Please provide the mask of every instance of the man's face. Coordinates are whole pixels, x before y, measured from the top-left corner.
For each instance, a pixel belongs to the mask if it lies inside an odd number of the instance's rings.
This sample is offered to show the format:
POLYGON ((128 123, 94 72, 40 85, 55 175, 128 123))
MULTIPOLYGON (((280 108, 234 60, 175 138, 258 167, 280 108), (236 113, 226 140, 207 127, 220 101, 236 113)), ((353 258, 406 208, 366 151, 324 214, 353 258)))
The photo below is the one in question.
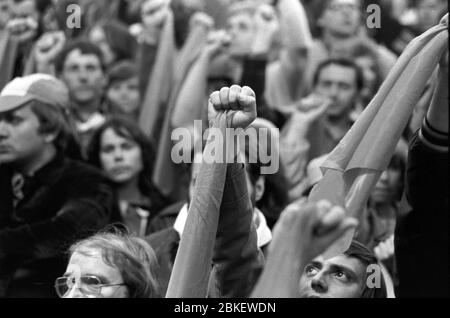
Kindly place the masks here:
POLYGON ((34 158, 38 154, 39 154, 47 143, 45 136, 39 132, 40 123, 37 117, 31 109, 32 108, 28 105, 6 113, 0 113, 0 164, 25 164, 34 158))
POLYGON ((316 259, 306 266, 300 280, 300 298, 357 298, 361 297, 365 284, 366 270, 364 266, 358 259, 345 256, 346 255, 340 255, 325 261, 322 257, 316 259))
POLYGON ((10 5, 11 0, 0 0, 0 30, 4 29, 4 28, 9 20, 11 15, 11 3, 10 5))
POLYGON ((355 70, 352 68, 331 64, 322 69, 318 77, 318 80, 314 90, 317 94, 331 99, 332 103, 327 110, 327 115, 334 117, 340 117, 349 113, 356 102, 358 94, 356 74, 355 70))
POLYGON ((99 102, 104 90, 106 80, 99 58, 94 54, 82 54, 80 50, 76 49, 68 54, 64 63, 61 77, 67 86, 69 90, 71 100, 77 104, 80 105, 90 104, 95 102, 99 102))
POLYGON ((248 13, 239 13, 232 16, 228 19, 228 31, 231 37, 230 51, 232 55, 240 56, 245 55, 250 53, 254 38, 255 32, 255 27, 252 15, 248 13))
POLYGON ((331 0, 323 13, 319 22, 323 29, 339 37, 347 37, 354 36, 357 32, 361 24, 361 12, 359 0, 331 0))

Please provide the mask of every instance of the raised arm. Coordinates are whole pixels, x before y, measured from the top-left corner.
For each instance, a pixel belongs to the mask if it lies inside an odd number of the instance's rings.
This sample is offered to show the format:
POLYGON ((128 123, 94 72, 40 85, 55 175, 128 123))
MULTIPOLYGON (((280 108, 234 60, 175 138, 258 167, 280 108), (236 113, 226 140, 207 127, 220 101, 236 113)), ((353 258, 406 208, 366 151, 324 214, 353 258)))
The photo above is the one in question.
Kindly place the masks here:
POLYGON ((280 217, 274 229, 273 241, 269 247, 269 253, 264 270, 252 294, 256 298, 295 298, 299 296, 299 282, 305 266, 316 257, 325 251, 329 246, 349 229, 356 227, 357 221, 352 218, 345 217, 345 211, 339 207, 332 207, 329 202, 323 201, 313 204, 295 203, 287 207, 280 217))
POLYGON ((234 149, 227 138, 226 127, 233 128, 246 128, 256 117, 256 102, 253 91, 247 87, 232 86, 231 88, 222 88, 220 92, 214 92, 209 99, 208 115, 210 126, 209 137, 203 155, 203 160, 189 209, 186 225, 182 235, 172 274, 170 280, 166 297, 182 297, 206 297, 209 277, 211 268, 213 252, 219 219, 219 212, 224 190, 227 167, 225 155, 231 154, 232 159, 234 149))
POLYGON ((247 187, 245 165, 238 163, 230 163, 227 168, 227 173, 223 197, 220 212, 219 222, 213 258, 214 268, 210 288, 213 288, 210 296, 233 298, 244 298, 249 296, 255 284, 259 273, 263 266, 263 256, 257 245, 257 236, 256 229, 253 219, 254 213, 247 187))

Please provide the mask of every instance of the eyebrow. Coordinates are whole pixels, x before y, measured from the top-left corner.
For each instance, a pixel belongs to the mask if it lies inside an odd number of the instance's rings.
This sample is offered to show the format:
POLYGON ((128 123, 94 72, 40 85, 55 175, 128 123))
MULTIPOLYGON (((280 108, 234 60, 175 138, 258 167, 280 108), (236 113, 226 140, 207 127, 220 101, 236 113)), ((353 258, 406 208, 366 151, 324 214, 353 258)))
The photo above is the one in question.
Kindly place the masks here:
MULTIPOLYGON (((98 278, 99 278, 103 285, 104 284, 109 284, 110 282, 110 280, 105 277, 105 276, 97 274, 90 273, 86 273, 80 276, 94 276, 98 278)), ((64 277, 68 277, 72 276, 72 273, 67 273, 67 272, 62 276, 64 277)))
POLYGON ((312 266, 322 269, 323 265, 321 262, 317 261, 313 261, 309 263, 308 266, 312 266))
POLYGON ((356 273, 351 269, 348 267, 341 265, 336 264, 332 264, 329 266, 331 270, 335 272, 336 271, 340 271, 344 272, 353 279, 356 279, 357 277, 356 273))

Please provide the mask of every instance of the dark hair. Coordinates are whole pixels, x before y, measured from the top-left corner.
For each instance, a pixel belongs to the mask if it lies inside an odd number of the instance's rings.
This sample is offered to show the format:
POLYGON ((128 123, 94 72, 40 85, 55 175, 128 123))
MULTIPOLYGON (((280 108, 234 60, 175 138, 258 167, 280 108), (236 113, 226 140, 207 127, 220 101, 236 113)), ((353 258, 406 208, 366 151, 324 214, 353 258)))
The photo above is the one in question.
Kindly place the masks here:
POLYGON ((314 88, 317 84, 319 80, 319 78, 323 69, 331 65, 337 65, 342 67, 354 69, 355 73, 357 90, 360 91, 363 89, 364 85, 364 78, 363 73, 359 66, 352 61, 347 59, 337 58, 331 58, 333 59, 328 59, 321 63, 319 65, 316 70, 314 74, 313 81, 314 88))
MULTIPOLYGON (((365 246, 357 241, 353 240, 349 248, 343 254, 348 257, 358 259, 366 268, 371 265, 379 266, 378 260, 372 252, 365 246)), ((370 288, 367 284, 367 280, 370 273, 366 273, 366 276, 364 280, 364 289, 362 293, 361 298, 387 298, 387 293, 386 286, 383 274, 380 271, 381 277, 380 281, 381 285, 380 287, 370 288)))
MULTIPOLYGON (((281 213, 287 205, 289 200, 288 195, 287 181, 281 165, 277 173, 268 175, 264 175, 265 181, 264 193, 260 200, 256 203, 256 207, 259 208, 266 218, 268 227, 272 229, 276 223, 281 213)), ((262 165, 258 163, 247 163, 246 168, 250 181, 254 186, 258 179, 262 176, 261 171, 262 165)))
POLYGON ((39 129, 39 133, 44 134, 55 134, 56 138, 54 144, 58 151, 65 152, 69 146, 75 146, 70 142, 75 142, 75 132, 73 123, 70 118, 70 114, 65 112, 64 110, 58 107, 46 104, 39 101, 35 100, 29 103, 31 109, 38 119, 40 124, 39 129))
POLYGON ((112 65, 109 70, 108 75, 108 88, 113 84, 117 82, 124 81, 131 78, 139 76, 138 75, 138 70, 136 66, 132 61, 128 60, 123 60, 112 65))
POLYGON ((139 175, 138 186, 140 191, 144 194, 151 197, 156 194, 156 190, 153 185, 152 180, 152 174, 155 157, 155 149, 152 141, 147 137, 144 134, 136 124, 129 119, 117 116, 114 116, 104 123, 100 128, 96 130, 92 138, 88 147, 88 162, 96 167, 101 168, 100 159, 101 139, 104 133, 108 129, 112 129, 117 134, 122 137, 133 141, 137 143, 141 150, 142 156, 143 170, 139 175))
POLYGON ((107 41, 111 49, 116 55, 116 61, 125 60, 132 60, 136 57, 137 43, 136 39, 130 34, 127 26, 121 22, 116 20, 110 20, 97 24, 103 31, 107 41))
POLYGON ((83 40, 77 40, 67 43, 62 51, 58 55, 55 60, 55 68, 57 73, 60 74, 62 73, 67 57, 72 51, 76 50, 80 50, 81 54, 86 55, 94 55, 98 57, 103 72, 105 72, 105 68, 104 59, 102 52, 98 46, 90 42, 83 40))

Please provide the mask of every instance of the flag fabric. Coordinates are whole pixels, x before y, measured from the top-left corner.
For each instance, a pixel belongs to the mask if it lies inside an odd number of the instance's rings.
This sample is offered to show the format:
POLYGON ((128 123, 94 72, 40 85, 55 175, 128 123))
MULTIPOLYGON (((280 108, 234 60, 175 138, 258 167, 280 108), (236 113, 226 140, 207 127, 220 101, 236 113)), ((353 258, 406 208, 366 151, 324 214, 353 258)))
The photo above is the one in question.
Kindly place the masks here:
MULTIPOLYGON (((179 187, 180 168, 175 164, 171 158, 172 142, 171 137, 172 129, 177 127, 172 127, 172 118, 183 84, 186 80, 187 74, 191 72, 192 66, 195 62, 203 47, 207 37, 207 31, 204 27, 200 26, 194 28, 188 37, 178 59, 176 68, 178 71, 175 75, 173 87, 161 131, 155 163, 153 178, 152 178, 155 185, 164 196, 177 200, 179 195, 178 191, 182 191, 179 187)), ((202 89, 202 85, 198 84, 193 90, 194 93, 205 97, 206 89, 202 89)), ((183 108, 186 105, 182 104, 183 108)))
MULTIPOLYGON (((426 86, 428 80, 436 68, 442 55, 448 46, 448 25, 441 24, 432 28, 411 42, 400 57, 376 95, 371 102, 336 148, 332 152, 322 166, 324 177, 311 192, 308 200, 315 202, 323 199, 328 200, 336 205, 345 206, 349 216, 359 219, 372 190, 382 173, 387 167, 397 144, 420 97, 426 86)), ((325 257, 331 257, 342 253, 349 247, 354 234, 353 230, 344 236, 325 253, 325 257)))
MULTIPOLYGON (((166 298, 206 298, 208 291, 208 286, 210 274, 212 267, 212 260, 219 219, 220 210, 225 184, 227 167, 227 163, 207 163, 203 161, 196 182, 194 193, 189 208, 186 224, 182 235, 168 287, 166 298)), ((226 137, 226 118, 223 112, 214 122, 212 127, 220 130, 221 135, 226 137)), ((226 154, 226 143, 230 140, 225 140, 222 149, 215 149, 222 156, 226 154)), ((210 136, 204 152, 206 154, 209 145, 215 144, 211 142, 215 138, 210 136)))
POLYGON ((0 91, 10 80, 11 82, 14 72, 14 66, 18 51, 18 44, 15 40, 10 37, 9 32, 0 29, 0 91))
POLYGON ((173 86, 175 55, 176 49, 174 35, 174 18, 172 13, 170 12, 167 17, 163 26, 154 64, 150 76, 145 94, 139 119, 139 125, 145 134, 153 138, 157 122, 168 103, 173 86))

